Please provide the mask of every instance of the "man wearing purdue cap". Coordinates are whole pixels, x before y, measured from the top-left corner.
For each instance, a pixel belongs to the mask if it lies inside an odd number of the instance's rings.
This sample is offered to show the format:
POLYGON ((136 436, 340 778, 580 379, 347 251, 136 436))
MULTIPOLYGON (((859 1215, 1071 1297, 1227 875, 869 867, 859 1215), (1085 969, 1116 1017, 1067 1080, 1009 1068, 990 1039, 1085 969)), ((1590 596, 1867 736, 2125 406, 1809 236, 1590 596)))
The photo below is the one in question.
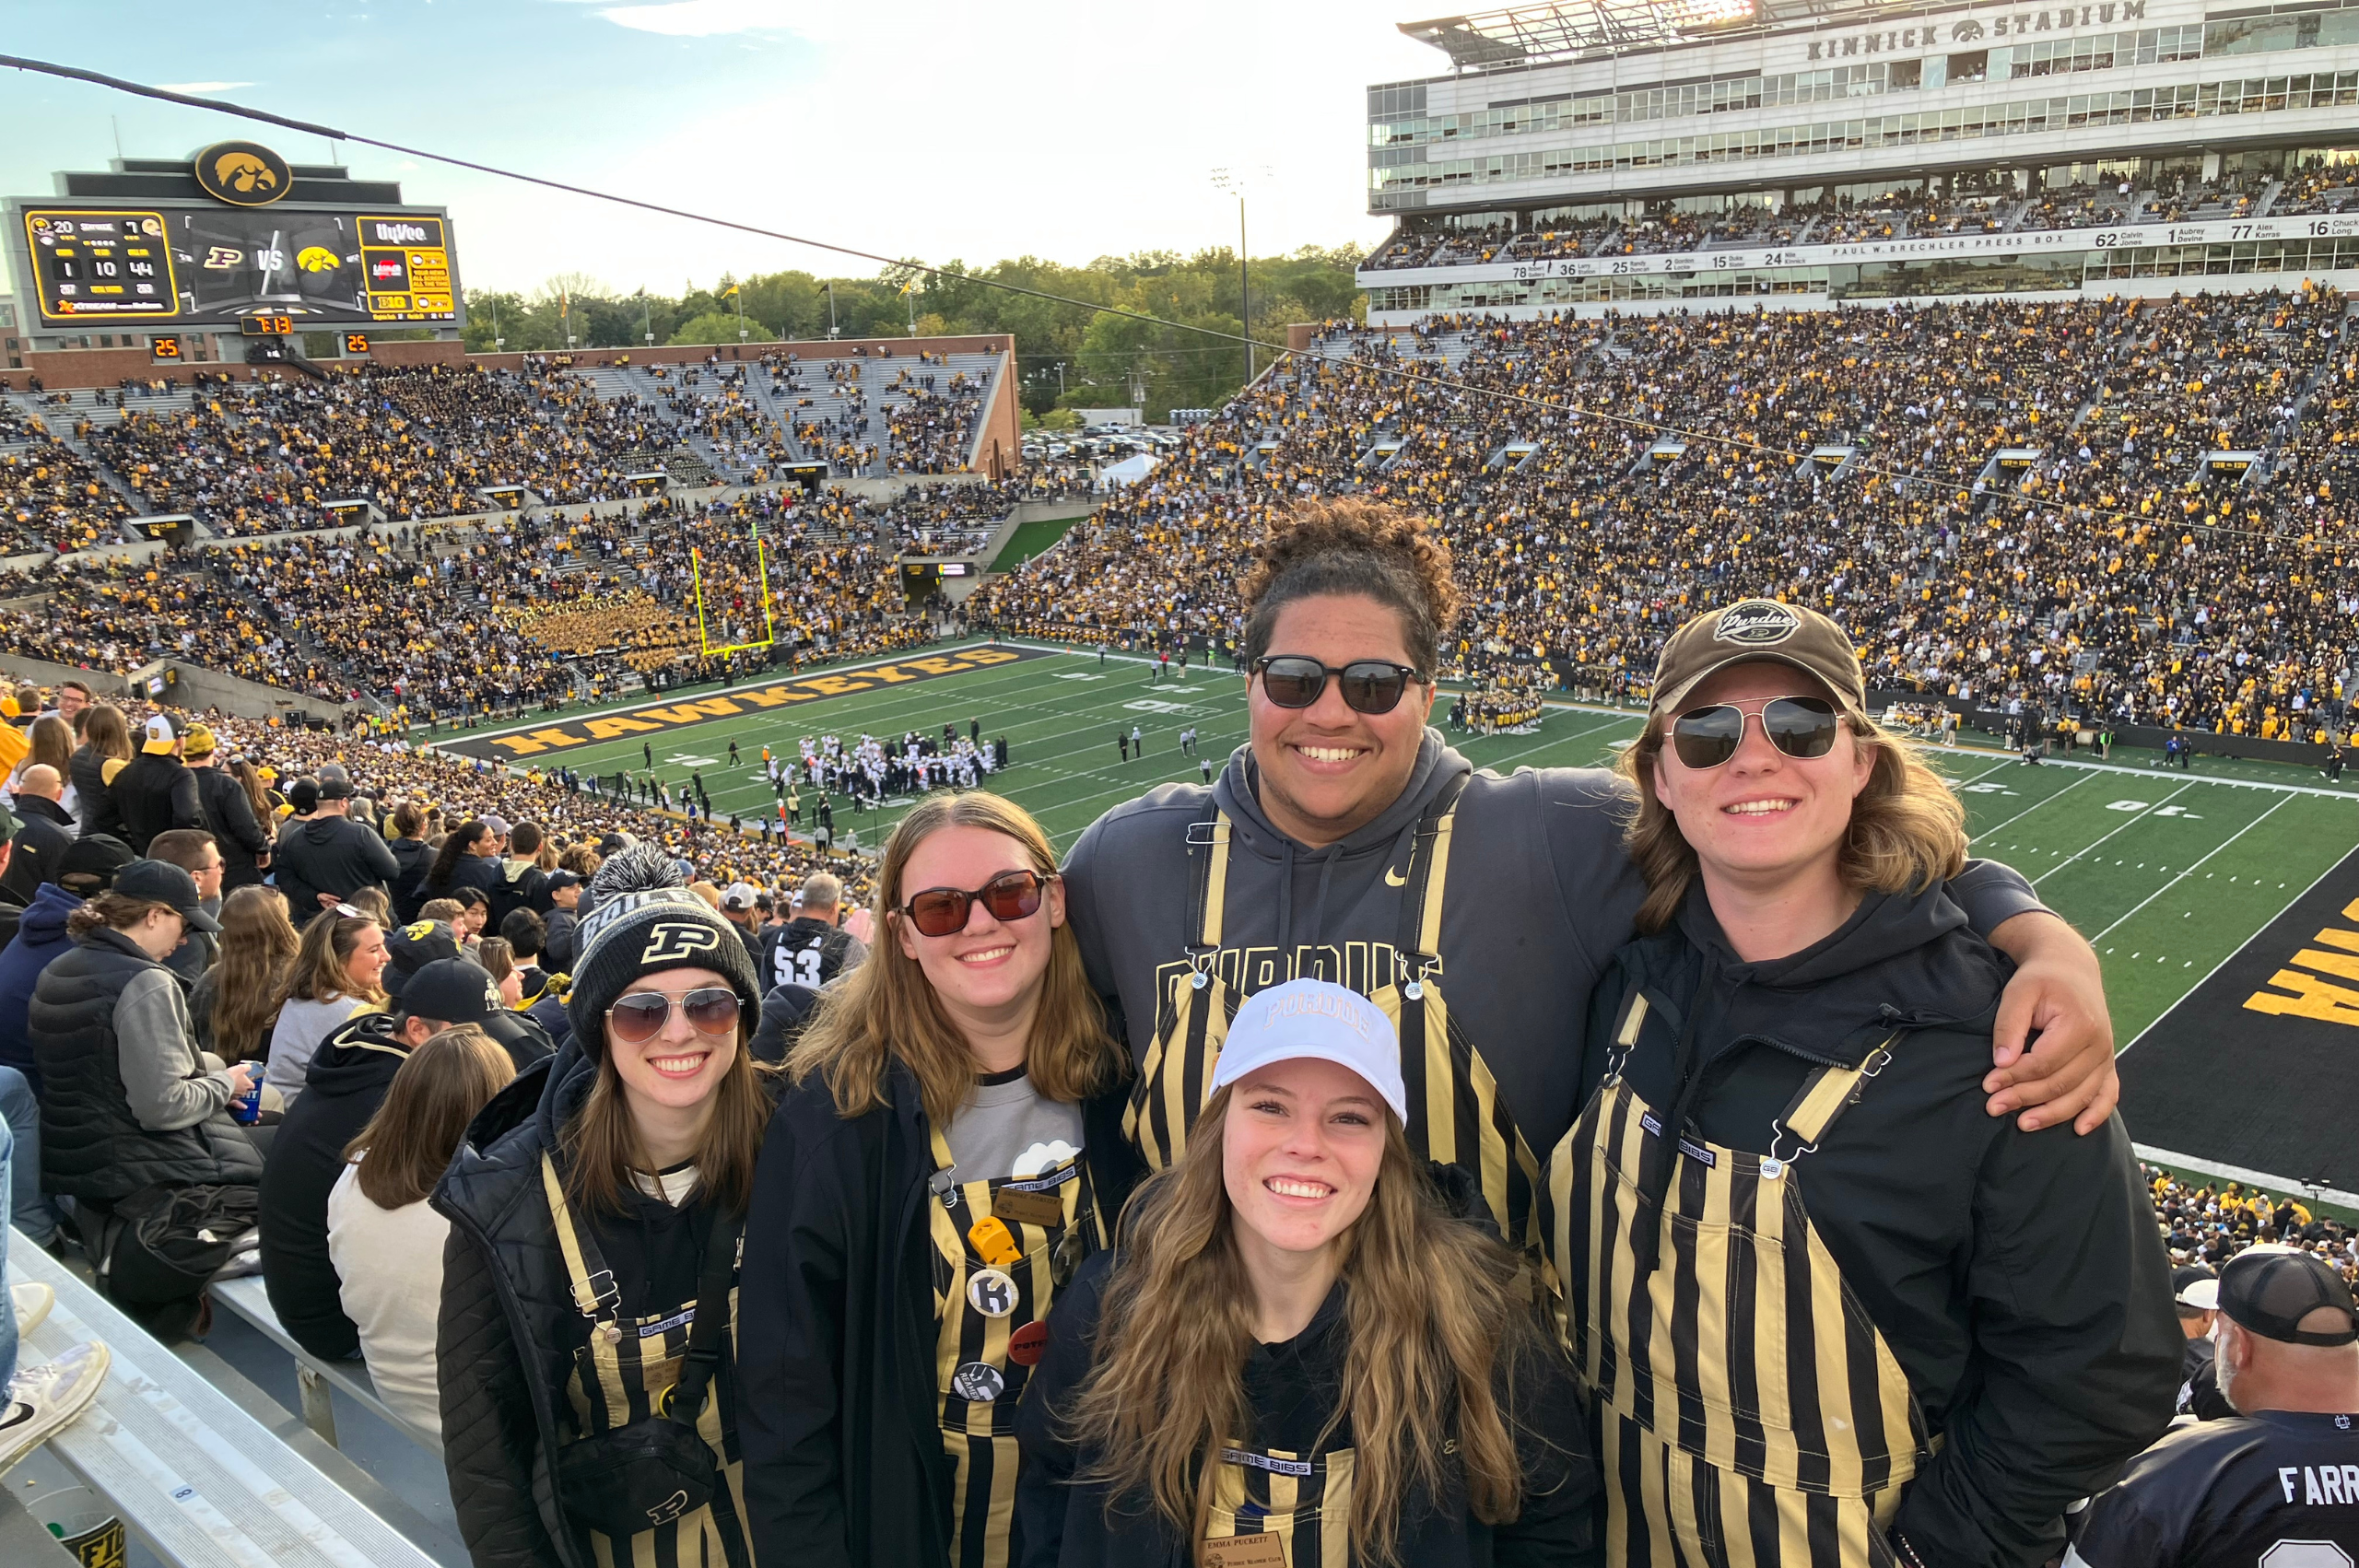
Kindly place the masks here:
POLYGON ((2230 1259, 2217 1280, 2216 1373, 2220 1390, 2238 1414, 2175 1430, 2132 1461, 2119 1481, 2093 1503, 2065 1568, 2335 1568, 2359 1562, 2359 1315, 2351 1292, 2335 1270, 2317 1256, 2266 1243, 2230 1259))

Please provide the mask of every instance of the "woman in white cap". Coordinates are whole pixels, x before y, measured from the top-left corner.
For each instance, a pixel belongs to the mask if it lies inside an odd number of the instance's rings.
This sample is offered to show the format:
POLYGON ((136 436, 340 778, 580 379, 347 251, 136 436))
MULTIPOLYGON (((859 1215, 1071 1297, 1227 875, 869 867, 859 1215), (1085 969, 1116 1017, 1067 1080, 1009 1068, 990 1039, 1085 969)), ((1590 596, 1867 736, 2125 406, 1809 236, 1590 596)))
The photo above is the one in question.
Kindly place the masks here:
POLYGON ((1601 1433, 1609 1562, 1997 1568, 2051 1561, 2063 1547, 2061 1515, 2165 1429, 2179 1363, 2162 1241, 2118 1117, 2086 1138, 1988 1116, 1983 1087, 2006 965, 1944 890, 1966 859, 1962 807, 1939 777, 1867 717, 1860 661, 1844 631, 1809 607, 1755 600, 1696 616, 1664 646, 1648 725, 1619 765, 1637 793, 1625 841, 1649 886, 1635 940, 1611 962, 1594 994, 1581 1081, 1599 1086, 1550 1159, 1541 1201, 1543 1240, 1601 1433))
POLYGON ((1077 1266, 1107 1243, 1138 1167, 1121 1129, 1124 1061, 1083 969, 1047 836, 1023 809, 987 792, 940 792, 919 802, 893 831, 876 881, 878 942, 872 956, 830 985, 786 1062, 792 1082, 768 1130, 746 1232, 741 1422, 750 1532, 759 1562, 802 1568, 1003 1568, 1014 1560, 1017 1406, 1048 1334, 1042 1320, 1077 1266))
POLYGON ((1484 1223, 1481 1194, 1451 1169, 1414 1161, 1404 1135, 1406 1099, 1394 1026, 1370 1000, 1337 984, 1306 978, 1262 990, 1238 1008, 1185 1157, 1140 1189, 1113 1257, 1086 1264, 1058 1308, 1021 1422, 1018 1533, 1030 1568, 1198 1562, 1278 1565, 1593 1564, 1592 1515, 1599 1484, 1572 1379, 1533 1305, 1532 1281, 1484 1223))

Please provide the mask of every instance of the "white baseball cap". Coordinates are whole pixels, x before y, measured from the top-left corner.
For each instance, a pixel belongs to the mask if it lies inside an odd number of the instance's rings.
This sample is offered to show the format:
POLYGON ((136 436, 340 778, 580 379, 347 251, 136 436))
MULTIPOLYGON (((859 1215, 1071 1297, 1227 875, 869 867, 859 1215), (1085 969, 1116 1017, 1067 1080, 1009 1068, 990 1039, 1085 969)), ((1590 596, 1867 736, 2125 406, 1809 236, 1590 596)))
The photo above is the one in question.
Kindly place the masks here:
POLYGON ((1400 1119, 1406 1121, 1405 1086, 1400 1066, 1397 1031, 1390 1019, 1370 1000, 1347 988, 1324 980, 1298 979, 1257 992, 1239 1006, 1217 1061, 1212 1087, 1217 1091, 1272 1063, 1305 1059, 1329 1061, 1354 1071, 1368 1082, 1400 1119))
POLYGON ((753 908, 759 895, 758 890, 745 882, 740 881, 732 883, 724 892, 722 901, 724 907, 740 911, 753 908))

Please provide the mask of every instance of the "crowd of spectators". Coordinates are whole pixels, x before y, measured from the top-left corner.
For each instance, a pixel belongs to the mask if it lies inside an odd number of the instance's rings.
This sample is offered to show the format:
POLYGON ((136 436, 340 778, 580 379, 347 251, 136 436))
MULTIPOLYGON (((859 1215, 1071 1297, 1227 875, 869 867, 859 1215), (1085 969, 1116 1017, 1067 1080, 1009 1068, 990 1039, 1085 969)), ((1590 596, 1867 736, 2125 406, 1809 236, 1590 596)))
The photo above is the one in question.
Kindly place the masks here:
MULTIPOLYGON (((2022 193, 2008 174, 1949 178, 1937 192, 1919 180, 1871 195, 1819 195, 1778 208, 1741 202, 1719 213, 1682 210, 1667 201, 1567 215, 1544 210, 1465 227, 1465 220, 1409 218, 1361 264, 1368 269, 1392 269, 1588 256, 1625 256, 1803 244, 1832 244, 1967 233, 1978 234, 2249 217, 2255 216, 2271 176, 2238 170, 2207 181, 2180 173, 2157 178, 2150 188, 2128 178, 2055 186, 2022 193)), ((2359 185, 2359 166, 2335 164, 2288 176, 2267 216, 2298 216, 2342 210, 2359 185)))
POLYGON ((1236 638, 1238 568, 1276 507, 1297 493, 1357 489, 1429 510, 1451 539, 1466 603, 1455 638, 1461 661, 1547 658, 1585 690, 1635 692, 1664 636, 1693 603, 1757 594, 1805 599, 1837 613, 1859 638, 1875 686, 2271 738, 2309 738, 2338 722, 2351 681, 2353 595, 2328 568, 2349 547, 2348 465, 2359 464, 2359 361, 2343 341, 2342 297, 2310 287, 2297 291, 2149 300, 1964 303, 1891 310, 1429 323, 1417 333, 1341 333, 1258 384, 1156 471, 1018 572, 990 582, 966 608, 973 622, 1078 641, 1236 638), (2207 477, 2206 452, 2260 451, 2267 482, 2207 477))
POLYGON ((2318 1213, 2298 1197, 2273 1195, 2243 1183, 2201 1181, 2158 1167, 2142 1164, 2141 1171, 2153 1191, 2158 1221, 2175 1266, 2201 1265, 2216 1270, 2232 1258, 2257 1244, 2274 1243, 2312 1251, 2333 1266, 2347 1282, 2359 1288, 2359 1232, 2331 1215, 2318 1213))

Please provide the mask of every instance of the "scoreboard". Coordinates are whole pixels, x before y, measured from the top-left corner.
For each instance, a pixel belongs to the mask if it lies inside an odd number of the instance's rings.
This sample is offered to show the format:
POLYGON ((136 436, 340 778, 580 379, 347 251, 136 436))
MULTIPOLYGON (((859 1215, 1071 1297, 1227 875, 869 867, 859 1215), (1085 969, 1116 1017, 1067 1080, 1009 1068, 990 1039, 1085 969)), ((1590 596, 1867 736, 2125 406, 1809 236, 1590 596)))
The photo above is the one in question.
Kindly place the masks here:
POLYGON ((9 238, 26 289, 44 325, 84 323, 200 324, 257 315, 282 316, 304 325, 459 322, 460 312, 449 220, 440 209, 325 210, 282 205, 249 208, 205 203, 43 202, 15 200, 7 203, 9 238))

